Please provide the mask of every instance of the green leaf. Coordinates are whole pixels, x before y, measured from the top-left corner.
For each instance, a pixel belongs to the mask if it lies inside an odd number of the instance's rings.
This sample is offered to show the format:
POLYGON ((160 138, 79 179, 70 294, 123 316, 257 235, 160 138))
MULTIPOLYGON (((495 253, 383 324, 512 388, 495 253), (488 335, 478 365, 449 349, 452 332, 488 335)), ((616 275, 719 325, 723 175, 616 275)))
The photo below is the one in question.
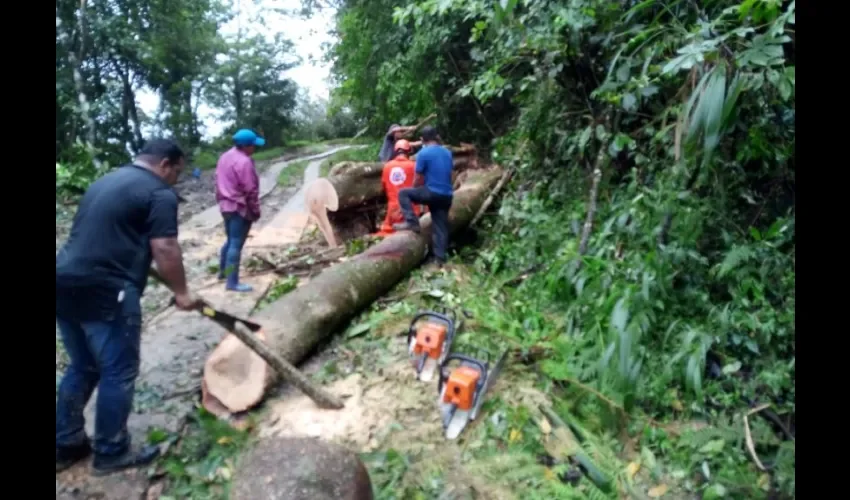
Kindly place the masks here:
POLYGON ((554 380, 566 380, 570 378, 570 372, 568 364, 562 361, 544 360, 541 364, 541 371, 554 380))
POLYGON ((717 276, 721 278, 727 275, 742 264, 748 261, 753 255, 752 250, 747 246, 735 246, 725 256, 717 271, 717 276))
POLYGON ((630 112, 635 110, 637 106, 637 99, 632 93, 628 93, 623 96, 622 101, 622 105, 625 110, 630 112))
POLYGON ((722 498, 725 498, 727 494, 727 490, 723 485, 718 483, 715 483, 706 488, 702 496, 703 500, 710 500, 722 498))
POLYGON ((159 444, 167 440, 169 436, 168 432, 162 429, 158 428, 153 428, 148 432, 147 439, 150 444, 159 444))
POLYGON ((579 138, 579 147, 580 153, 584 151, 591 137, 593 131, 591 127, 588 127, 584 129, 579 138))
POLYGON ((728 375, 735 373, 741 369, 742 363, 739 361, 735 361, 726 365, 722 369, 723 374, 728 375))
POLYGON ((368 323, 362 323, 355 326, 348 331, 345 338, 351 339, 362 335, 366 333, 370 330, 372 325, 368 323))
POLYGON ((722 451, 725 445, 725 440, 721 439, 716 439, 709 442, 702 446, 699 451, 706 454, 716 454, 722 451))
POLYGON ((627 322, 628 322, 629 314, 625 298, 620 298, 617 302, 613 310, 611 318, 611 325, 616 331, 621 332, 625 330, 627 322))
POLYGON ((700 103, 706 105, 704 131, 704 152, 707 156, 712 154, 720 141, 720 137, 726 90, 726 69, 725 65, 719 65, 714 68, 711 77, 700 103))

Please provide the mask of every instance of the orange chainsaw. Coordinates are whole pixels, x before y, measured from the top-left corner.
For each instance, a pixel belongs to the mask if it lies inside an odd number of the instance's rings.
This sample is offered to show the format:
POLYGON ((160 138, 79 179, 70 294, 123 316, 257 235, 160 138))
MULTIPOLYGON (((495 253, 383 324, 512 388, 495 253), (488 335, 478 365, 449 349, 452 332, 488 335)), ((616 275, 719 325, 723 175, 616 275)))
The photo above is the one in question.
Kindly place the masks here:
POLYGON ((501 371, 509 351, 505 351, 491 368, 490 364, 491 356, 487 351, 482 351, 488 355, 486 363, 468 356, 457 354, 449 354, 441 364, 438 387, 439 397, 439 404, 446 438, 452 440, 457 438, 470 421, 476 420, 486 394, 495 382, 501 371), (449 363, 453 361, 459 361, 459 366, 449 372, 449 363))
POLYGON ((407 335, 407 340, 411 362, 416 370, 417 379, 421 381, 431 381, 436 370, 445 359, 448 354, 456 333, 455 321, 446 314, 442 314, 432 311, 418 313, 411 322, 407 335))

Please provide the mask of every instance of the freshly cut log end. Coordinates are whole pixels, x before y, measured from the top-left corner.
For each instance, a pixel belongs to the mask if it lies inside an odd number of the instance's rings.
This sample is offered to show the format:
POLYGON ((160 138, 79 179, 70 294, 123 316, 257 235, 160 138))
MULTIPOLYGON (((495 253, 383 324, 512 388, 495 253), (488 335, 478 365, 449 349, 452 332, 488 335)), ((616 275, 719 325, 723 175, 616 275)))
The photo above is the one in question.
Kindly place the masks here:
MULTIPOLYGON (((263 396, 264 386, 255 382, 270 376, 270 370, 266 362, 257 354, 246 346, 234 335, 228 334, 212 353, 205 363, 202 387, 202 404, 212 413, 220 416, 224 413, 223 409, 234 413, 244 411, 253 406, 257 400, 263 396)), ((261 330, 256 334, 261 340, 266 341, 266 334, 261 330)))
POLYGON ((316 221, 329 247, 333 248, 338 245, 332 226, 328 218, 327 211, 336 211, 339 206, 338 195, 332 183, 324 178, 318 178, 306 188, 305 196, 307 207, 310 213, 316 221))
POLYGON ((311 211, 314 210, 325 209, 331 211, 337 211, 339 206, 339 202, 337 193, 332 184, 326 178, 318 178, 311 183, 305 190, 305 199, 311 211))
MULTIPOLYGON (((418 235, 412 232, 395 233, 352 259, 328 268, 305 285, 296 289, 265 308, 252 318, 263 326, 269 348, 288 362, 296 365, 306 357, 314 348, 375 300, 388 291, 424 259, 430 239, 430 214, 426 214, 420 221, 422 232, 418 235)), ((239 340, 231 341, 226 340, 214 350, 205 366, 204 378, 208 392, 217 397, 221 404, 232 412, 243 411, 260 402, 264 392, 273 379, 274 374, 270 367, 239 340), (244 366, 245 363, 259 363, 262 369, 252 366, 244 366)), ((463 185, 455 193, 449 219, 452 233, 467 226, 502 173, 499 168, 471 171, 463 185)))

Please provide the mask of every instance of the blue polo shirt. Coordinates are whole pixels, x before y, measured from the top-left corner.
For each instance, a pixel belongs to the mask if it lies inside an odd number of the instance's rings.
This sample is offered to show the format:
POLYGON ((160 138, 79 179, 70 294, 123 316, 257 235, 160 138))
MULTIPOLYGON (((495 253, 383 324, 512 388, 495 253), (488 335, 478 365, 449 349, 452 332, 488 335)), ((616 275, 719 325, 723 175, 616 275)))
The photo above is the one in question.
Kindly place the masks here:
POLYGON ((425 180, 425 186, 433 193, 445 196, 453 196, 452 178, 453 160, 451 151, 440 145, 425 145, 416 156, 416 173, 424 176, 425 180))

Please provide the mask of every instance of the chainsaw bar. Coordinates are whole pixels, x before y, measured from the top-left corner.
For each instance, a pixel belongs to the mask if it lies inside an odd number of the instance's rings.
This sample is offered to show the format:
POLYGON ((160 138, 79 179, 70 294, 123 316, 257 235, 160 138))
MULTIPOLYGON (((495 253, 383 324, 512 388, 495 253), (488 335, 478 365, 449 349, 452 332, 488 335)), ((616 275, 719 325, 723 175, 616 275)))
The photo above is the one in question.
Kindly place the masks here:
POLYGON ((486 362, 460 354, 450 354, 440 367, 439 394, 439 405, 446 439, 453 440, 459 436, 469 423, 477 418, 486 395, 498 378, 509 353, 505 351, 492 367, 486 362), (445 372, 446 364, 451 360, 461 361, 460 366, 450 373, 445 372), (451 395, 447 392, 451 384, 451 395), (469 390, 474 386, 471 396, 469 390))
POLYGON ((475 420, 477 417, 486 395, 491 388, 495 383, 503 367, 509 352, 507 349, 497 361, 493 368, 489 369, 485 383, 481 390, 480 396, 478 397, 475 405, 470 413, 470 420, 475 420))

